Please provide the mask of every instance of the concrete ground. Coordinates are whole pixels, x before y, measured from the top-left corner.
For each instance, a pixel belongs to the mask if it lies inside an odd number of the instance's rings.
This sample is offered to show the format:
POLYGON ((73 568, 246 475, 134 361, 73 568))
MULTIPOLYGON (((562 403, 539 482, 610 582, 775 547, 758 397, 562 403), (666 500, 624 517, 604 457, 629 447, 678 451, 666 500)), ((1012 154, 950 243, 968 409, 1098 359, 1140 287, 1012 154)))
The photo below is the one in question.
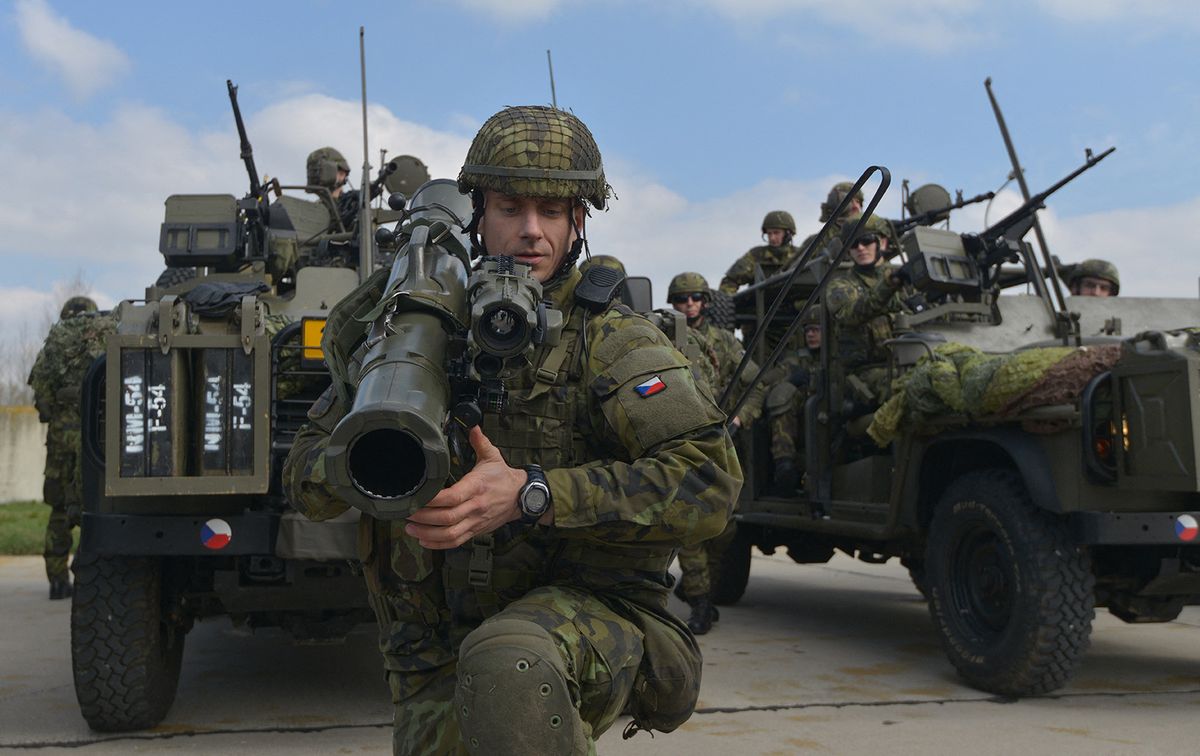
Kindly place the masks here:
MULTIPOLYGON (((1070 685, 1053 695, 1014 702, 1000 701, 961 684, 939 648, 924 604, 898 565, 871 566, 840 557, 823 566, 798 566, 783 557, 755 557, 749 589, 740 605, 724 608, 715 631, 701 639, 707 663, 698 712, 675 733, 621 740, 619 723, 598 742, 601 756, 738 754, 855 753, 1037 754, 1196 753, 1200 748, 1200 607, 1186 609, 1180 620, 1164 625, 1125 625, 1103 611, 1096 618, 1092 647, 1070 685)), ((297 645, 278 632, 245 633, 224 620, 201 623, 189 637, 178 695, 166 722, 151 731, 121 736, 92 733, 81 718, 74 698, 69 659, 68 602, 48 602, 40 558, 0 557, 0 752, 112 754, 177 752, 281 754, 389 752, 389 696, 380 674, 372 630, 365 628, 338 645, 297 645)))

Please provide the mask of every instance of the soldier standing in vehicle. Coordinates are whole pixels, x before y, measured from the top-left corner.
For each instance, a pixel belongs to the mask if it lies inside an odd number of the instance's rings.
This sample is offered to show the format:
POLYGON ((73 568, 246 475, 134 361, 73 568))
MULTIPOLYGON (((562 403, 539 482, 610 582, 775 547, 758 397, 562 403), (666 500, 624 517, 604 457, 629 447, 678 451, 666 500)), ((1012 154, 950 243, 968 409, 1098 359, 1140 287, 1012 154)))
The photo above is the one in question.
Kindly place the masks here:
MULTIPOLYGON (((742 476, 721 412, 696 385, 685 361, 658 329, 623 305, 588 300, 576 264, 585 240, 586 203, 603 210, 610 194, 594 138, 574 114, 543 106, 505 108, 484 123, 472 144, 459 177, 459 189, 472 196, 475 254, 507 255, 530 267, 548 299, 564 312, 566 325, 558 344, 538 346, 531 364, 506 386, 511 400, 501 412, 488 411, 468 438, 477 458, 472 468, 404 522, 362 517, 365 573, 380 626, 380 641, 395 708, 393 751, 398 754, 487 753, 585 754, 624 710, 634 715, 631 729, 672 730, 691 715, 699 690, 700 653, 691 632, 667 609, 667 568, 676 548, 715 536, 724 528, 742 476), (471 569, 487 564, 483 580, 471 569)), ((283 475, 289 500, 311 518, 326 519, 346 509, 327 484, 324 457, 330 431, 347 409, 331 390, 311 408, 310 423, 297 437, 283 475)))
POLYGON ((96 358, 104 352, 106 336, 115 330, 115 321, 106 314, 98 314, 95 302, 88 297, 76 296, 67 300, 60 313, 60 319, 51 329, 29 375, 28 384, 32 387, 40 421, 48 424, 44 477, 43 498, 51 510, 44 541, 44 556, 50 600, 69 598, 72 588, 67 564, 72 541, 72 528, 79 523, 82 504, 80 394, 86 372, 96 358))
POLYGON ((799 484, 802 460, 798 450, 801 434, 800 416, 805 400, 815 391, 823 337, 818 304, 807 314, 803 324, 804 348, 782 360, 780 364, 788 378, 773 385, 766 397, 765 406, 769 421, 773 467, 773 494, 787 496, 794 495, 799 484))
POLYGON ((1109 261, 1098 259, 1087 259, 1074 266, 1069 275, 1067 283, 1071 294, 1078 296, 1114 297, 1119 295, 1120 284, 1118 271, 1115 265, 1109 261))
MULTIPOLYGON (((715 383, 712 388, 715 395, 720 396, 729 384, 745 352, 732 332, 712 325, 705 317, 704 310, 711 295, 707 280, 697 272, 686 272, 677 275, 670 281, 667 297, 672 307, 685 315, 689 329, 698 336, 705 356, 712 364, 715 383)), ((706 634, 720 615, 712 602, 711 565, 719 564, 722 554, 736 532, 735 522, 731 519, 724 531, 717 537, 702 543, 681 548, 678 557, 682 575, 679 593, 692 609, 687 625, 696 634, 706 634)), ((732 423, 735 428, 749 427, 761 414, 764 390, 760 384, 751 394, 732 423)), ((757 366, 751 360, 739 379, 739 388, 744 389, 757 371, 757 366)))
POLYGON ((756 265, 761 267, 764 277, 769 277, 783 269, 784 265, 796 255, 796 249, 791 243, 797 230, 793 216, 786 211, 776 210, 767 213, 761 225, 761 231, 766 244, 754 247, 744 254, 730 267, 720 283, 720 291, 732 295, 742 286, 754 282, 756 265))
MULTIPOLYGON (((862 214, 864 196, 861 189, 855 193, 838 218, 825 235, 817 241, 815 249, 818 253, 832 241, 837 239, 848 219, 856 218, 862 214)), ((820 209, 819 222, 823 224, 831 218, 839 205, 854 186, 853 182, 839 182, 832 187, 825 202, 821 203, 820 209)), ((881 218, 873 216, 872 220, 877 220, 879 224, 879 232, 894 246, 899 244, 892 226, 881 218)), ((818 234, 808 236, 797 248, 796 255, 798 256, 818 234)), ((794 260, 788 260, 789 265, 794 260)))
POLYGON ((306 161, 306 183, 308 187, 326 190, 335 207, 337 216, 330 219, 331 226, 336 229, 339 220, 344 227, 348 228, 353 225, 358 208, 358 191, 344 189, 351 173, 348 163, 340 151, 332 147, 326 146, 312 151, 306 161))
MULTIPOLYGON (((832 278, 825 293, 826 306, 832 320, 833 334, 837 342, 837 357, 845 376, 847 396, 855 400, 864 414, 876 408, 887 395, 887 363, 889 352, 883 343, 892 337, 892 316, 906 310, 900 290, 903 284, 895 269, 886 263, 884 255, 889 241, 873 215, 853 239, 848 250, 854 265, 832 278)), ((857 219, 847 218, 843 228, 843 239, 852 234, 857 219)))

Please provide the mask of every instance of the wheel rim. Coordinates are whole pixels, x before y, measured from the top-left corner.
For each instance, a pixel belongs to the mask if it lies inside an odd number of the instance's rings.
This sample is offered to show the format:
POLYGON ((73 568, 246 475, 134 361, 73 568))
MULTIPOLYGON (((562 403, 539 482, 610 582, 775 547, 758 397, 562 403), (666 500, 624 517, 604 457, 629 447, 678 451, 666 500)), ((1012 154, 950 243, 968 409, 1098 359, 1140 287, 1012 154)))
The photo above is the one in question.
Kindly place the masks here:
POLYGON ((1003 543, 992 530, 980 526, 966 531, 959 540, 953 563, 952 595, 955 608, 954 614, 971 633, 986 641, 993 640, 1002 634, 1008 625, 1012 613, 1014 600, 1013 567, 1011 556, 1003 543))

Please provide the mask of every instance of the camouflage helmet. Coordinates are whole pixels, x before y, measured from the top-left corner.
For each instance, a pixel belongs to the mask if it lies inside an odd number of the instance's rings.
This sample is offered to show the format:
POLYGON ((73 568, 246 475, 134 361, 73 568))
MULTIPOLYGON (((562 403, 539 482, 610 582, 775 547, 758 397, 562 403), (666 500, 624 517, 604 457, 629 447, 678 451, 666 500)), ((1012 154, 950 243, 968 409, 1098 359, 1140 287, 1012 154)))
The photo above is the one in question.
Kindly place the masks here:
POLYGON ((306 163, 306 185, 311 186, 322 186, 333 191, 338 186, 337 171, 341 170, 349 174, 350 170, 348 163, 340 152, 332 147, 327 146, 315 150, 309 154, 306 163))
POLYGON ((1087 259, 1075 265, 1068 277, 1068 286, 1073 286, 1081 279, 1085 277, 1092 277, 1109 281, 1113 286, 1113 295, 1119 294, 1120 283, 1117 267, 1109 261, 1098 259, 1087 259))
POLYGON ((796 233, 797 227, 793 217, 789 212, 782 210, 775 210, 767 213, 762 221, 761 231, 765 234, 768 228, 776 228, 785 230, 792 234, 796 233))
POLYGON ((486 121, 473 140, 458 178, 459 191, 466 194, 476 190, 491 190, 510 195, 562 199, 586 199, 597 209, 605 208, 611 189, 605 179, 600 153, 592 134, 579 118, 569 112, 546 106, 520 106, 504 108, 486 121))
POLYGON ((60 312, 60 319, 65 319, 79 314, 96 312, 98 309, 96 304, 91 298, 83 296, 73 296, 65 302, 60 312))
MULTIPOLYGON (((821 212, 819 220, 823 223, 827 221, 831 218, 834 211, 853 187, 853 182, 839 182, 832 187, 825 202, 821 204, 821 212)), ((860 188, 853 197, 861 203, 864 199, 863 193, 860 188)))
POLYGON ((840 234, 843 242, 851 242, 865 235, 872 234, 880 238, 891 238, 891 228, 889 223, 881 217, 873 213, 865 222, 857 234, 853 234, 854 229, 861 215, 852 215, 847 217, 842 224, 840 234))
POLYGON ((802 328, 806 330, 811 327, 821 327, 821 315, 819 304, 814 306, 806 313, 801 322, 802 328))
POLYGON ((623 275, 626 275, 626 270, 624 265, 618 258, 608 255, 593 255, 579 267, 582 273, 593 267, 600 267, 609 268, 617 271, 623 275))
POLYGON ((668 300, 680 294, 688 294, 698 292, 707 294, 710 290, 709 284, 701 274, 694 272, 685 272, 677 275, 672 279, 668 287, 667 294, 668 300))

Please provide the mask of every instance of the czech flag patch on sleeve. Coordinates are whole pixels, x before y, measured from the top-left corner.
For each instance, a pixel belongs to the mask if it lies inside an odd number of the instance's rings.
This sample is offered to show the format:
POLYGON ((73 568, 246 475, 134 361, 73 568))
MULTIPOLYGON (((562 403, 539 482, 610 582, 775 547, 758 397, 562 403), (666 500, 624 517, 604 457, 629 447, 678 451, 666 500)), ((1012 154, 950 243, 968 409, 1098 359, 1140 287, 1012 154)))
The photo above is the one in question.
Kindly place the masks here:
POLYGON ((636 386, 635 389, 642 398, 652 396, 665 390, 667 386, 657 374, 654 377, 636 386))

